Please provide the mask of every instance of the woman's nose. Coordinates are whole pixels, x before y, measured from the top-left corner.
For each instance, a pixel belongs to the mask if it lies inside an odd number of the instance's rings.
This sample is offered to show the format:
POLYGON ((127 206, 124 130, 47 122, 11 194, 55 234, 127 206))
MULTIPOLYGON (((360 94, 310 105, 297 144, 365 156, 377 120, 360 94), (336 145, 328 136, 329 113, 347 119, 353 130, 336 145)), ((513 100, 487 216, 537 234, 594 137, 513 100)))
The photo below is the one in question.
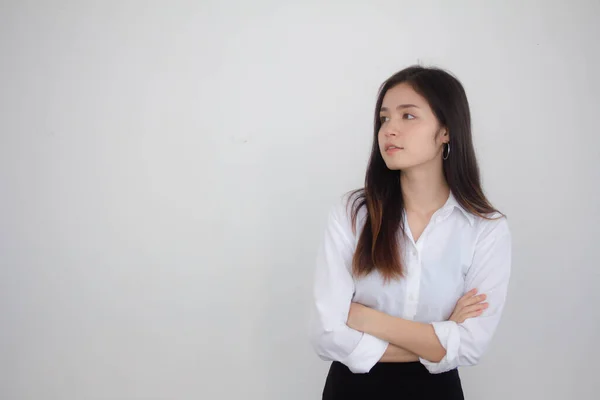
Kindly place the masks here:
POLYGON ((394 118, 393 118, 386 124, 385 128, 385 132, 386 136, 388 136, 392 137, 400 135, 401 129, 401 121, 399 121, 394 118))

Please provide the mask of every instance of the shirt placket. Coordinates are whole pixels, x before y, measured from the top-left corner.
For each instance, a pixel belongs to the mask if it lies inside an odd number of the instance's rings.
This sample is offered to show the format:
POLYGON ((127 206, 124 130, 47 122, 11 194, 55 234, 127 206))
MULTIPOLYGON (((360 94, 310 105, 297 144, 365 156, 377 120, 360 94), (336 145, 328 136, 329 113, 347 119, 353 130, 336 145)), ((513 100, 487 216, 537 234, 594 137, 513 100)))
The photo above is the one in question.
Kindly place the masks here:
MULTIPOLYGON (((430 222, 425 229, 417 243, 413 242, 412 233, 406 243, 410 246, 408 254, 406 289, 406 294, 403 313, 405 319, 414 320, 418 312, 420 294, 423 250, 427 237, 436 224, 447 217, 447 213, 443 214, 436 213, 432 217, 430 222)), ((405 220, 406 227, 408 225, 407 219, 405 220)))
POLYGON ((420 291, 421 271, 420 242, 417 246, 411 239, 410 244, 410 249, 408 253, 408 275, 406 283, 406 294, 404 312, 404 318, 406 319, 413 320, 417 314, 418 306, 418 302, 420 291))

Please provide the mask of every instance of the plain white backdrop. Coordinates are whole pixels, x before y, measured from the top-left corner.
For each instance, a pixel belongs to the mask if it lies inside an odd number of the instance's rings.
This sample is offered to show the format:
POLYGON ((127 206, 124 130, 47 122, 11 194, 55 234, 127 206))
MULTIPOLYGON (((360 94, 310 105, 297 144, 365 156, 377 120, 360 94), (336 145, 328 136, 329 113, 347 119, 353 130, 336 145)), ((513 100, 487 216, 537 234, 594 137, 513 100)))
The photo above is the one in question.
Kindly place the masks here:
POLYGON ((583 1, 209 1, 1 1, 0 16, 0 398, 9 400, 208 399, 304 400, 320 398, 328 364, 318 359, 308 344, 307 325, 315 256, 330 205, 344 192, 362 185, 372 138, 372 120, 378 85, 395 71, 415 63, 448 68, 463 82, 471 105, 474 138, 485 189, 493 204, 508 215, 514 239, 513 274, 506 312, 489 351, 480 365, 460 370, 467 399, 594 399, 598 397, 600 246, 600 100, 599 1, 583 1))

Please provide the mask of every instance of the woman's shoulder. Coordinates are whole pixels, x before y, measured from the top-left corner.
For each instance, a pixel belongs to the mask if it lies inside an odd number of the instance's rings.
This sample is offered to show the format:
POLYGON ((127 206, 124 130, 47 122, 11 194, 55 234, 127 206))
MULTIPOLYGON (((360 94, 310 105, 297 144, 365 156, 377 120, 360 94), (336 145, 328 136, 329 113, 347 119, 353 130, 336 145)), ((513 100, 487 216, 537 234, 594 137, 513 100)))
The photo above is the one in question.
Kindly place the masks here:
POLYGON ((480 239, 491 235, 493 236, 510 235, 510 229, 507 216, 499 211, 495 211, 482 215, 473 215, 474 219, 474 226, 477 232, 477 235, 480 239))
POLYGON ((334 219, 339 223, 346 227, 351 227, 353 219, 355 220, 355 224, 360 224, 366 214, 366 208, 363 203, 364 201, 364 189, 357 189, 345 192, 337 196, 333 204, 330 209, 330 218, 334 219), (356 214, 355 218, 352 217, 356 214))
POLYGON ((347 215, 349 218, 354 212, 364 210, 364 189, 355 189, 343 193, 339 195, 336 203, 334 206, 340 214, 347 215))

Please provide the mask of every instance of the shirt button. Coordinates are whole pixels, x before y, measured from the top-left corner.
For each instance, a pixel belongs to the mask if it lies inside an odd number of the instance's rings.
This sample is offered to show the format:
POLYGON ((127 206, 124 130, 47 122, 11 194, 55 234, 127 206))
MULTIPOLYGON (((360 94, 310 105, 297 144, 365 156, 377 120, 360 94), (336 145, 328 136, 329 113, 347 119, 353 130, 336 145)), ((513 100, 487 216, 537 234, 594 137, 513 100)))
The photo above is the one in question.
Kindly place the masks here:
POLYGON ((411 252, 413 257, 416 257, 417 255, 417 251, 414 249, 413 248, 411 252))

